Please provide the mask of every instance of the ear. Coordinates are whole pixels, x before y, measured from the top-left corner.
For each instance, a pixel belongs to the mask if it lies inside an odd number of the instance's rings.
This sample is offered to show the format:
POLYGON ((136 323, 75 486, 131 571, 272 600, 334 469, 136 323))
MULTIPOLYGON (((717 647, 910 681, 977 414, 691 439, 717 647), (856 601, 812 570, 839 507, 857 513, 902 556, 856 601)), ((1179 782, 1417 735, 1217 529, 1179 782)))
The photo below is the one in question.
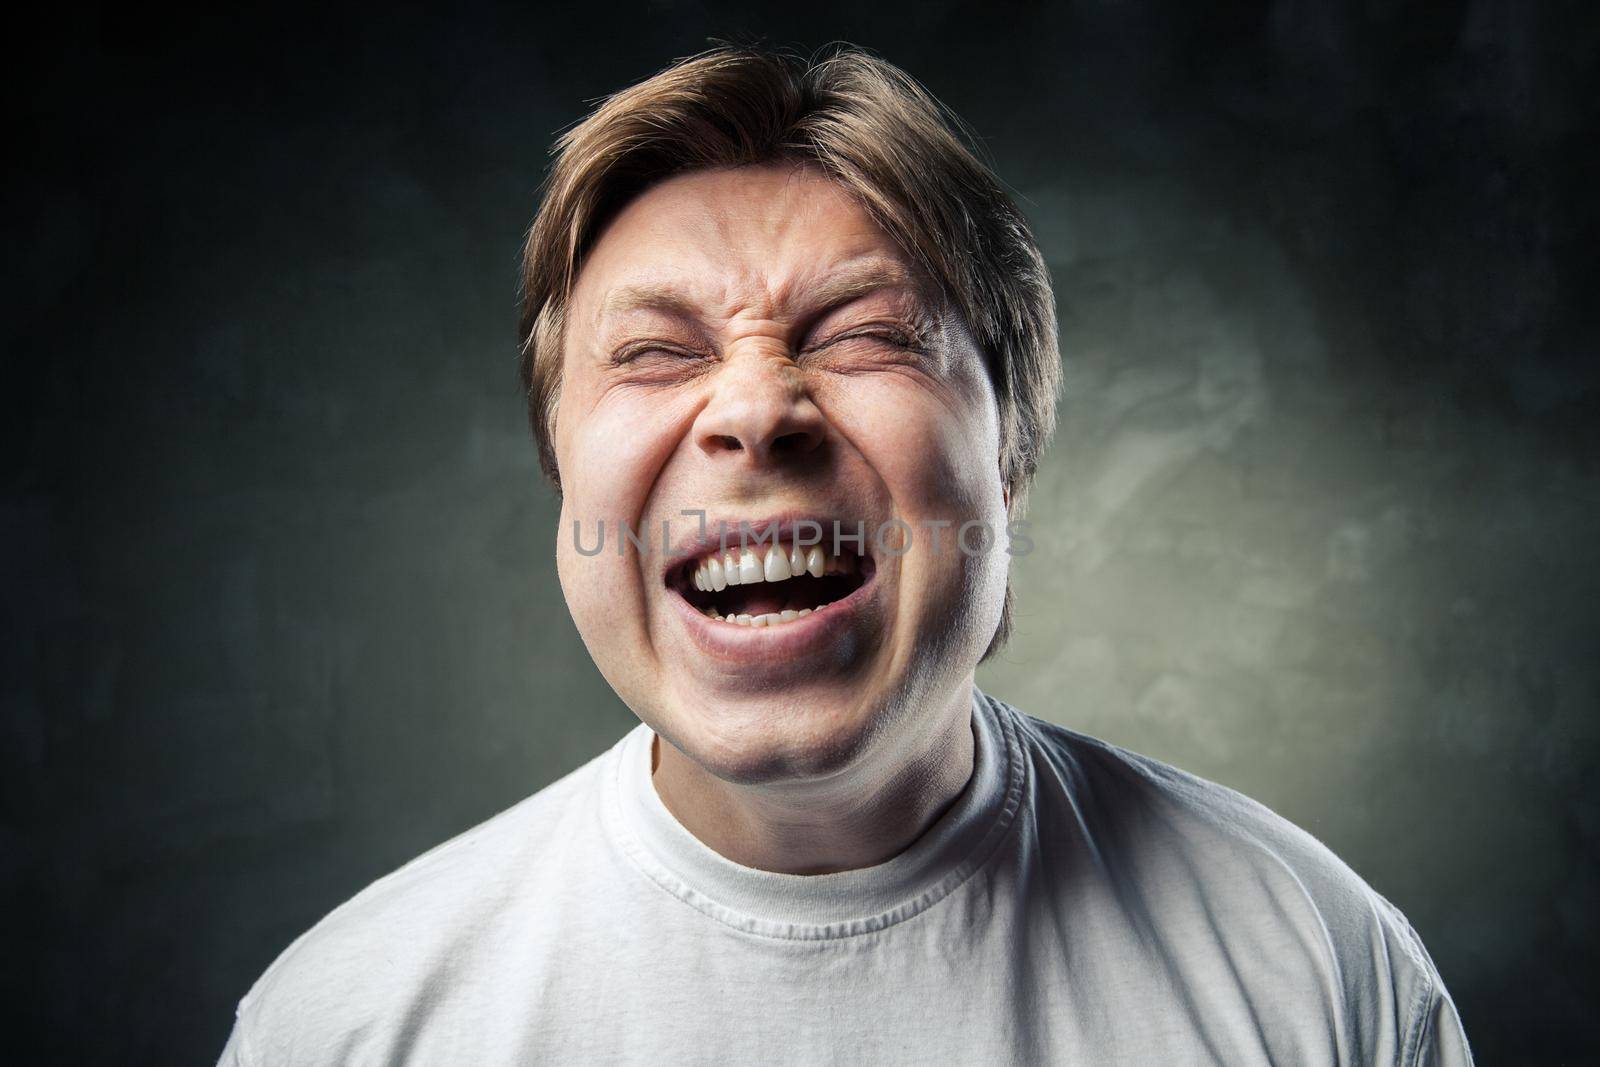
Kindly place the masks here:
POLYGON ((1009 516, 1011 507, 1011 488, 1005 479, 1004 474, 1003 463, 999 469, 1002 486, 1003 500, 1006 511, 1009 516))

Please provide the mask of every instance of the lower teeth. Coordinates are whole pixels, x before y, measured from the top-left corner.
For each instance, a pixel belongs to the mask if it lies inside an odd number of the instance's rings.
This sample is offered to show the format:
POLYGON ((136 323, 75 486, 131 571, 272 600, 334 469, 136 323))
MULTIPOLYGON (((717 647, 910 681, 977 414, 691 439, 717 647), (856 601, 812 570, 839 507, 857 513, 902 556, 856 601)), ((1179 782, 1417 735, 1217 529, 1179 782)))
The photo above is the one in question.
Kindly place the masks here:
POLYGON ((707 617, 733 625, 764 627, 793 621, 829 606, 830 602, 815 607, 798 610, 786 610, 780 613, 767 613, 755 616, 743 614, 724 616, 718 613, 714 607, 703 609, 707 617))

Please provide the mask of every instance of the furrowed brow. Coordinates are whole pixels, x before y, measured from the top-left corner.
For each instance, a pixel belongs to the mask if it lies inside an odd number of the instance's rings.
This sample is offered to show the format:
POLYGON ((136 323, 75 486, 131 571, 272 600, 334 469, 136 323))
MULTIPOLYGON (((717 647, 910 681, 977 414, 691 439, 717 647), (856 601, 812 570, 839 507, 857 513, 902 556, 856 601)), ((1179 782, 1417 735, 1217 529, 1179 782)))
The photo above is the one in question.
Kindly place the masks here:
MULTIPOLYGON (((922 276, 893 260, 873 260, 829 276, 813 287, 780 296, 778 303, 803 302, 805 312, 812 314, 823 313, 879 291, 900 289, 927 303, 936 302, 932 288, 922 276)), ((620 286, 606 296, 599 311, 601 320, 640 311, 655 312, 698 323, 705 313, 704 309, 672 284, 643 282, 620 286)))
POLYGON ((891 260, 876 260, 825 279, 803 295, 804 303, 815 312, 824 313, 876 292, 887 290, 902 290, 926 302, 931 302, 932 295, 927 284, 917 275, 898 262, 891 260))
POLYGON ((637 283, 617 288, 608 294, 602 305, 600 314, 602 319, 637 311, 654 311, 681 318, 692 319, 698 317, 699 309, 677 289, 670 285, 654 283, 637 283))

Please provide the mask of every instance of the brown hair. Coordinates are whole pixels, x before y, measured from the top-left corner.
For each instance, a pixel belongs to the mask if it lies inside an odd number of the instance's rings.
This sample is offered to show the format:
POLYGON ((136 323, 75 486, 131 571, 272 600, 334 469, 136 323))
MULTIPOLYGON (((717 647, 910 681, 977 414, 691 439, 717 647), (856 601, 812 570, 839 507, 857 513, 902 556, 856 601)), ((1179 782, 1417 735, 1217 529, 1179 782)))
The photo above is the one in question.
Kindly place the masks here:
MULTIPOLYGON (((1014 515, 1020 515, 1027 488, 1054 425, 1061 372, 1049 272, 1022 216, 995 176, 974 154, 961 121, 898 67, 849 45, 811 59, 753 46, 722 46, 685 60, 605 99, 591 115, 557 139, 541 205, 524 245, 521 285, 520 370, 542 468, 559 491, 560 483, 551 435, 561 383, 564 316, 583 258, 607 221, 630 200, 661 179, 695 169, 792 161, 810 164, 837 181, 936 283, 963 317, 984 356, 999 404, 1001 473, 1014 515)), ((1008 586, 1004 618, 984 658, 995 652, 1010 631, 1011 595, 1008 586)))

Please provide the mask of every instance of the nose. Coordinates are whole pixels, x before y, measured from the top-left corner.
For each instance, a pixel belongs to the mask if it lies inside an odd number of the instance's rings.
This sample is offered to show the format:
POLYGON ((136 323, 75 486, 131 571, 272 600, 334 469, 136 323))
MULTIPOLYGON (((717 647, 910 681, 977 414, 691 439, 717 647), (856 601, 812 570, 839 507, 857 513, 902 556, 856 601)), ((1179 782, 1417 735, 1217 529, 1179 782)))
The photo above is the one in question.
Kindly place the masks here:
POLYGON ((749 353, 728 361, 714 375, 713 394, 696 419, 695 437, 703 453, 713 460, 739 460, 756 466, 774 466, 807 458, 822 444, 825 434, 823 416, 809 394, 802 371, 786 355, 749 353))

